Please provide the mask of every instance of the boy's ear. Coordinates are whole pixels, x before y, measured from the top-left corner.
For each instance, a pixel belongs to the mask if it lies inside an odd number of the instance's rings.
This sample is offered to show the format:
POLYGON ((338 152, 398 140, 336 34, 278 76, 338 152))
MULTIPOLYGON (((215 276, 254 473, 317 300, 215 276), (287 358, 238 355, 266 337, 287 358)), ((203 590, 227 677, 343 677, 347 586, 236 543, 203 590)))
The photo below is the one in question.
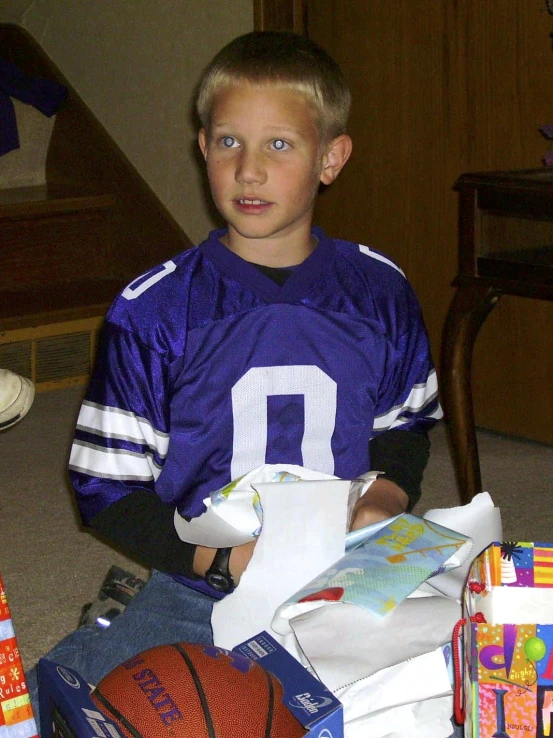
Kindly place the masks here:
POLYGON ((207 134, 204 128, 201 128, 198 134, 198 141, 200 149, 205 160, 207 160, 207 134))
POLYGON ((352 150, 352 139, 346 134, 342 134, 330 142, 323 158, 323 164, 320 177, 320 181, 327 186, 334 181, 350 157, 352 150))

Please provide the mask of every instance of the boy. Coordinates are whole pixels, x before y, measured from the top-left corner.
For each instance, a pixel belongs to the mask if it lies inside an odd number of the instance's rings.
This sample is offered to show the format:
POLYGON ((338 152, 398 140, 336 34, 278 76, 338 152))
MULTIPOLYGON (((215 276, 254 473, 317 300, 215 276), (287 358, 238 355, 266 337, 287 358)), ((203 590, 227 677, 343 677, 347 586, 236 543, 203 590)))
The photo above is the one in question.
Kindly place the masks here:
POLYGON ((235 39, 216 56, 201 78, 197 99, 200 148, 205 159, 213 198, 228 227, 212 233, 205 242, 139 277, 125 289, 110 309, 90 388, 80 414, 69 466, 84 523, 155 570, 148 584, 106 630, 83 627, 56 646, 48 657, 77 669, 88 682, 96 683, 117 664, 148 647, 177 640, 211 642, 210 617, 213 604, 228 587, 209 584, 205 577, 214 560, 219 581, 236 585, 253 552, 254 542, 226 552, 183 543, 175 531, 175 515, 190 518, 202 514, 206 495, 263 463, 295 463, 350 480, 374 468, 384 472, 355 507, 352 529, 410 510, 418 498, 429 446, 426 431, 440 416, 436 379, 418 303, 402 272, 385 257, 360 245, 329 239, 311 223, 318 187, 332 184, 348 160, 353 145, 346 131, 350 94, 336 63, 312 42, 290 33, 254 33, 235 39))

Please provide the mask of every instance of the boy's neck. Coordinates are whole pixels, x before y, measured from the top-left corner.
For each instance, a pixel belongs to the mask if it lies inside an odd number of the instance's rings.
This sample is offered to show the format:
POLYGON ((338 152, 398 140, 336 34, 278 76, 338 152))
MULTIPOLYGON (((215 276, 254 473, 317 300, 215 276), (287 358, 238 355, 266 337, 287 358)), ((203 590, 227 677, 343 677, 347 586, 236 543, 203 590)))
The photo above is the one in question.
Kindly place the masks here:
POLYGON ((304 238, 290 237, 285 237, 266 239, 245 239, 230 229, 220 240, 228 249, 244 260, 259 265, 276 268, 292 266, 300 264, 315 250, 318 240, 310 231, 304 238))

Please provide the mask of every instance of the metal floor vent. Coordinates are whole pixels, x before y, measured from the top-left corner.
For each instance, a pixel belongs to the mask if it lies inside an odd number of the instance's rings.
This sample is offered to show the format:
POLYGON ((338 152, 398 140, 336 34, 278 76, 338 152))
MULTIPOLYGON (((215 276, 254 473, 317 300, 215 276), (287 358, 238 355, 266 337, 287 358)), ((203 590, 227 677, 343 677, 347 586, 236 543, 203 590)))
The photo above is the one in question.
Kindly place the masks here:
POLYGON ((32 374, 32 341, 23 341, 25 342, 12 343, 4 345, 0 345, 0 367, 4 369, 8 369, 20 375, 31 378, 32 374))
POLYGON ((87 383, 91 370, 99 327, 102 322, 98 319, 89 319, 84 321, 75 321, 70 324, 59 324, 19 330, 0 334, 0 367, 11 370, 34 381, 39 392, 71 385, 87 383))
POLYGON ((57 381, 75 376, 88 375, 91 370, 91 335, 88 331, 75 334, 70 334, 36 340, 35 381, 40 384, 44 382, 57 381))

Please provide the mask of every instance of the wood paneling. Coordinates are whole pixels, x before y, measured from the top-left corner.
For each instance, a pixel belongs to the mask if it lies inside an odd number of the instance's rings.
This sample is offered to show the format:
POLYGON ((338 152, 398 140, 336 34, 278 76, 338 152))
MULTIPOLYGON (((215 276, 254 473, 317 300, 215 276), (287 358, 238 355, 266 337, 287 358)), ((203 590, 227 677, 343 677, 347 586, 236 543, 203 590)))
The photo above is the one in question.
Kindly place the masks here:
POLYGON ((254 26, 256 30, 287 30, 302 34, 306 32, 306 6, 304 0, 253 0, 254 18, 254 26))
MULTIPOLYGON (((316 219, 330 234, 362 241, 384 251, 400 263, 419 295, 437 362, 442 326, 453 292, 450 285, 457 268, 457 201, 451 187, 462 172, 537 167, 548 146, 538 127, 553 122, 553 56, 550 37, 553 21, 541 0, 490 0, 486 2, 460 2, 456 0, 396 0, 392 4, 371 0, 307 0, 308 34, 335 55, 349 80, 354 96, 350 129, 354 142, 354 155, 337 182, 320 198, 316 219)), ((553 443, 553 304, 505 296, 489 318, 478 337, 474 357, 473 386, 477 424, 489 428, 553 443)))

